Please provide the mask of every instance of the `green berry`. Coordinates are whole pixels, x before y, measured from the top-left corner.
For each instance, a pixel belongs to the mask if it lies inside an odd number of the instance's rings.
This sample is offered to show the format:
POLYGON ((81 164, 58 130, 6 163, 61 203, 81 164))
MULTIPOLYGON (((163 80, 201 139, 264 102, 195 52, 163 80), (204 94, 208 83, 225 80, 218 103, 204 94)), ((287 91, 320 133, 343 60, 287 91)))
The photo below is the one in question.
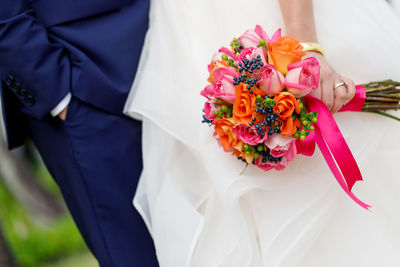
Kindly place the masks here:
POLYGON ((225 54, 224 54, 221 56, 222 60, 228 60, 228 56, 225 54))
POLYGON ((256 152, 253 154, 254 158, 257 158, 261 155, 257 152, 256 152))
POLYGON ((264 146, 262 145, 258 145, 257 147, 257 151, 261 152, 262 151, 264 150, 264 146))

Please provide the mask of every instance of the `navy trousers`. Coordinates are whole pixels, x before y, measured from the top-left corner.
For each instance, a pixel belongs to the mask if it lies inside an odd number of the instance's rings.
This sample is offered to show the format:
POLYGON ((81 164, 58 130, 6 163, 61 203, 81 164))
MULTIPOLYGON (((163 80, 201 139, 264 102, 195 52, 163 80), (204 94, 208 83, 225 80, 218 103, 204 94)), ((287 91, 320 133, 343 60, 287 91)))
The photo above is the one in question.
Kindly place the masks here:
POLYGON ((41 121, 28 117, 29 133, 40 153, 48 169, 60 187, 64 198, 75 221, 88 246, 98 260, 101 267, 153 267, 158 266, 154 246, 150 235, 138 212, 134 209, 132 202, 142 167, 141 146, 141 123, 127 117, 107 113, 73 97, 70 103, 66 120, 63 121, 56 117, 47 116, 41 121))

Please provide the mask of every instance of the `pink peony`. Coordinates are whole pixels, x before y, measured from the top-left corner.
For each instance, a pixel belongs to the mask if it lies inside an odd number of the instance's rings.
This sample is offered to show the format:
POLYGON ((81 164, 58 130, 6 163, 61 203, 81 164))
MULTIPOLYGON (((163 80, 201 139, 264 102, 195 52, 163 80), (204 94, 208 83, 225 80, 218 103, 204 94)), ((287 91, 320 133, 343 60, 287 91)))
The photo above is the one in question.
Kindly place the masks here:
POLYGON ((284 89, 284 76, 278 71, 277 71, 275 66, 273 65, 267 64, 262 67, 259 75, 257 84, 259 85, 260 89, 264 91, 267 95, 271 97, 276 95, 278 93, 284 89))
POLYGON ((278 159, 276 163, 271 161, 262 162, 262 157, 258 157, 260 158, 255 159, 255 165, 260 168, 264 170, 264 171, 268 171, 272 169, 281 170, 283 170, 287 165, 288 160, 284 157, 282 157, 280 161, 278 159))
POLYGON ((288 72, 285 78, 285 85, 288 91, 292 93, 296 97, 300 97, 304 96, 308 94, 313 90, 317 89, 319 84, 320 66, 316 58, 310 57, 298 62, 293 63, 288 66, 288 72))
POLYGON ((236 134, 239 139, 245 143, 252 145, 256 145, 264 142, 268 139, 268 135, 266 134, 262 139, 261 136, 257 134, 257 131, 255 127, 251 127, 244 124, 239 124, 235 126, 234 126, 233 130, 236 134))
POLYGON ((297 153, 295 142, 296 139, 292 137, 283 136, 282 134, 275 134, 271 136, 270 136, 268 140, 264 143, 270 150, 270 154, 274 157, 278 158, 279 157, 284 157, 289 161, 293 160, 297 153))

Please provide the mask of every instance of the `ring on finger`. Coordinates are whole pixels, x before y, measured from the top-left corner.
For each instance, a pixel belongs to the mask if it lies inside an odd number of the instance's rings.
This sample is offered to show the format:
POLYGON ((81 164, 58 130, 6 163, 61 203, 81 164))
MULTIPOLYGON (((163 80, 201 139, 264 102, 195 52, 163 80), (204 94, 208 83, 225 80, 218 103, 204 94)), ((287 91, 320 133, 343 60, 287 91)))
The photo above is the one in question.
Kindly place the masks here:
POLYGON ((348 82, 344 80, 343 80, 340 82, 335 84, 334 87, 334 89, 335 91, 338 87, 345 86, 347 90, 348 82))

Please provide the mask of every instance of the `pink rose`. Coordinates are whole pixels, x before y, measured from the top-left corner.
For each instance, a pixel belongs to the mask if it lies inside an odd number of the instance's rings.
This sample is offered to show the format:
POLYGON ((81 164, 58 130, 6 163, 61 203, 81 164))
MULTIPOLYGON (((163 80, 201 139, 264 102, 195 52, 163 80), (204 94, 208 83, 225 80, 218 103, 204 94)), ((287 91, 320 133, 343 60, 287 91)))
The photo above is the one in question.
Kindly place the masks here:
POLYGON ((204 111, 205 115, 208 120, 213 120, 217 118, 215 111, 219 111, 221 109, 221 105, 217 105, 217 103, 213 100, 215 99, 210 99, 205 103, 204 107, 204 111))
POLYGON ((261 68, 260 73, 257 84, 259 85, 260 89, 267 93, 267 95, 271 97, 276 95, 278 93, 284 89, 284 76, 278 71, 277 71, 275 66, 273 65, 267 64, 261 68))
POLYGON ((268 135, 266 133, 264 137, 262 137, 256 133, 258 132, 257 131, 255 127, 251 127, 244 124, 239 124, 235 126, 234 126, 233 130, 236 134, 239 139, 245 143, 252 145, 256 145, 264 142, 268 139, 268 135))
POLYGON ((320 66, 316 58, 310 57, 298 62, 293 63, 288 66, 288 72, 285 78, 285 85, 288 91, 292 93, 296 97, 300 97, 304 96, 308 94, 313 90, 317 89, 319 84, 320 66))
POLYGON ((215 94, 216 94, 215 92, 214 85, 210 85, 212 84, 208 85, 199 93, 203 96, 207 98, 214 98, 215 94))
POLYGON ((292 137, 283 136, 282 134, 273 134, 265 143, 266 146, 270 149, 270 153, 272 156, 277 158, 282 157, 286 158, 288 162, 289 161, 293 160, 297 153, 295 142, 296 139, 292 137))
POLYGON ((236 70, 230 67, 225 67, 223 68, 219 68, 215 70, 214 70, 213 74, 216 80, 216 84, 215 82, 214 87, 215 93, 216 91, 215 97, 220 98, 229 102, 233 102, 236 98, 236 87, 233 83, 233 78, 239 78, 239 75, 236 70))
POLYGON ((255 165, 260 168, 264 170, 264 171, 268 171, 272 169, 281 170, 283 170, 287 165, 288 160, 284 157, 282 157, 279 161, 277 158, 276 162, 267 160, 263 162, 263 157, 260 156, 259 158, 255 159, 255 165))
POLYGON ((278 29, 272 37, 271 39, 270 39, 265 31, 261 26, 257 25, 254 30, 248 30, 242 35, 238 38, 239 43, 240 43, 243 48, 254 47, 258 47, 256 46, 260 44, 260 39, 264 39, 265 43, 271 42, 275 42, 280 36, 281 38, 281 29, 278 29))
POLYGON ((259 46, 260 36, 253 30, 247 30, 244 34, 239 37, 238 40, 240 44, 243 48, 253 47, 257 47, 258 44, 259 46))
POLYGON ((229 102, 233 102, 236 98, 236 88, 233 84, 233 77, 238 78, 239 74, 233 68, 229 67, 221 67, 213 71, 213 75, 216 81, 214 84, 208 85, 202 90, 200 94, 205 97, 210 98, 219 98, 225 100, 229 102))

